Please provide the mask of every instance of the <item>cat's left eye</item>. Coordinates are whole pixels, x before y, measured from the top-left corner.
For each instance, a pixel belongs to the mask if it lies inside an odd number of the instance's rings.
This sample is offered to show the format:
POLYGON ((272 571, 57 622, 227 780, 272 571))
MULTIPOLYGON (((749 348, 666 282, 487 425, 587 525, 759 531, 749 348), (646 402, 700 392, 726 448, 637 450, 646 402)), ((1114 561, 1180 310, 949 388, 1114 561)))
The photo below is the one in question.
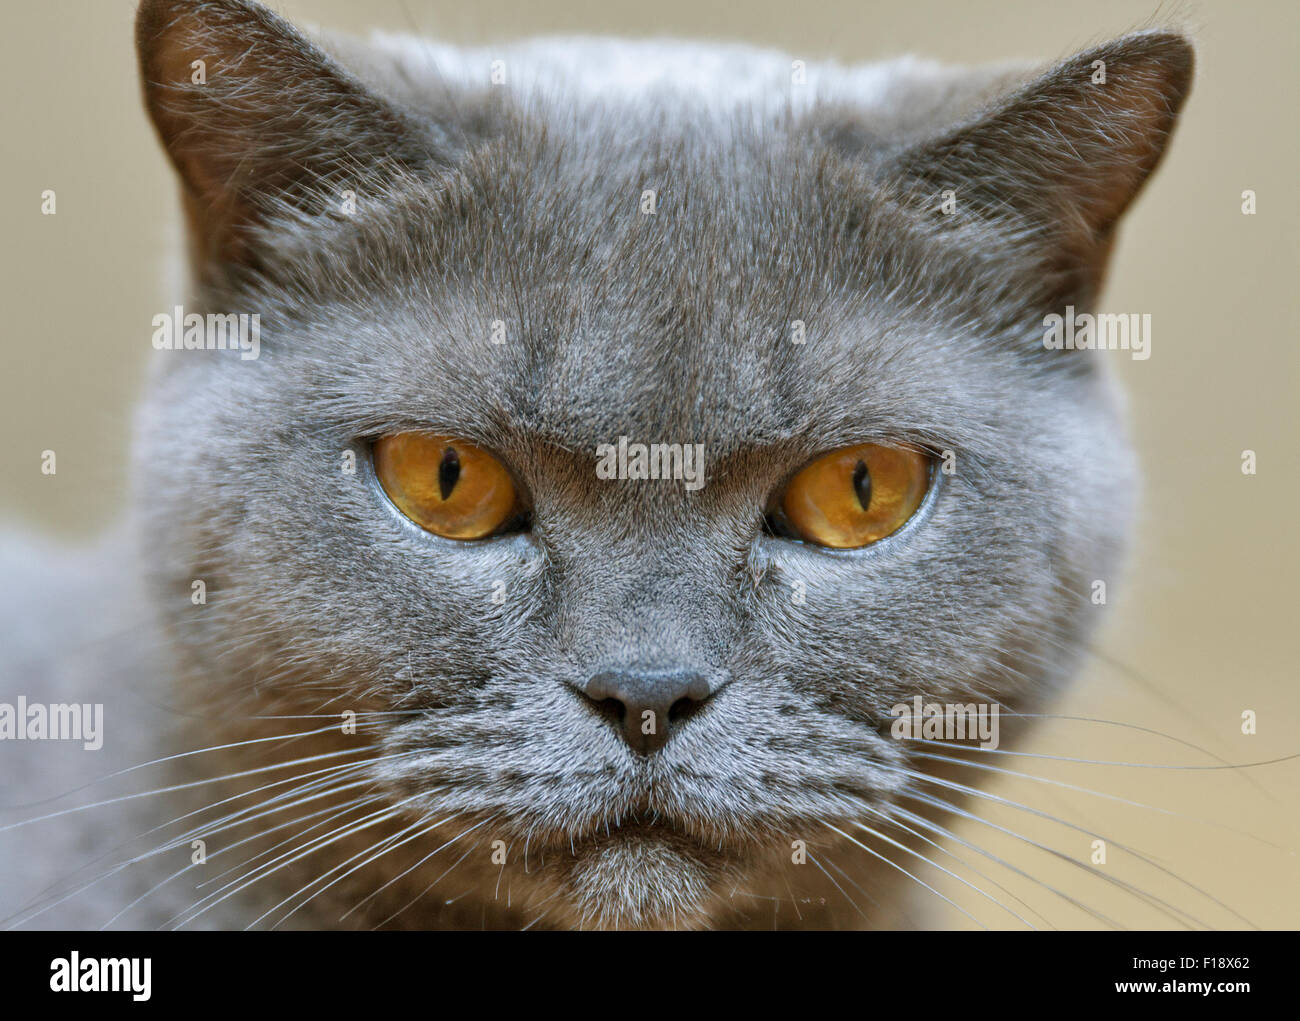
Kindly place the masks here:
POLYGON ((931 459, 925 452, 909 447, 868 443, 845 448, 818 457, 793 476, 768 509, 768 523, 773 533, 834 549, 854 549, 867 546, 897 532, 919 509, 931 484, 931 459))
POLYGON ((373 443, 373 461, 376 477, 393 504, 407 517, 426 530, 445 538, 464 540, 484 539, 522 525, 525 513, 517 487, 504 465, 493 455, 475 445, 455 437, 409 432, 384 436, 373 443))

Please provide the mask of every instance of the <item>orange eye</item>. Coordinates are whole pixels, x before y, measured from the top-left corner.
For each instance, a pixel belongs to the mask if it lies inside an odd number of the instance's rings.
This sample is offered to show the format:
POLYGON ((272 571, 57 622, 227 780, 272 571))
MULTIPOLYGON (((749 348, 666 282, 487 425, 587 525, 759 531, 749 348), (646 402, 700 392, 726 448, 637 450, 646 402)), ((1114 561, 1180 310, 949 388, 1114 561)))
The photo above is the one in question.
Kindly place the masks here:
POLYGON ((463 540, 483 539, 494 534, 520 515, 520 499, 510 475, 500 461, 478 447, 460 439, 411 432, 386 436, 373 443, 373 458, 376 475, 390 499, 408 518, 427 530, 442 537, 463 540))
POLYGON ((771 515, 782 530, 799 539, 825 547, 847 549, 864 547, 897 531, 919 508, 931 483, 930 460, 924 453, 907 447, 891 447, 868 443, 846 448, 819 457, 799 471, 787 485, 771 515))

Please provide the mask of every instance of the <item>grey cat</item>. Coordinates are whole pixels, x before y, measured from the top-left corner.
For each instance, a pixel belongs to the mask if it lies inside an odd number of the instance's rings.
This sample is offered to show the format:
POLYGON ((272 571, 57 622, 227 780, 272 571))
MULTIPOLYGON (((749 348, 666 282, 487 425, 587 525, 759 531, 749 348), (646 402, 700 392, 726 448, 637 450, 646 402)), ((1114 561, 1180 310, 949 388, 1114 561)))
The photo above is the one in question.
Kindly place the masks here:
MULTIPOLYGON (((266 8, 241 0, 145 0, 136 24, 146 107, 181 180, 193 281, 184 312, 258 315, 259 350, 162 350, 138 422, 132 520, 84 556, 26 545, 7 551, 5 699, 104 705, 102 750, 65 742, 0 742, 8 809, 0 820, 0 908, 11 926, 874 927, 925 925, 920 859, 983 782, 974 747, 897 739, 891 709, 916 699, 1001 706, 1004 720, 1043 711, 1076 671, 1098 618, 1090 586, 1121 571, 1136 475, 1104 351, 1046 349, 1045 317, 1094 305, 1119 218, 1160 160, 1192 80, 1193 50, 1178 33, 1139 31, 1044 68, 954 69, 911 59, 846 69, 738 46, 555 39, 474 51, 400 38, 310 40, 266 8), (814 541, 788 518, 791 480, 821 456, 863 445, 925 459, 924 498, 890 534, 846 548, 814 541), (483 455, 511 480, 514 516, 468 542, 420 525, 385 480, 379 444, 405 434, 447 436, 436 470, 442 507, 483 455), (699 449, 704 481, 597 477, 597 451, 625 441, 699 449)), ((884 483, 857 461, 855 515, 875 505, 884 483)))

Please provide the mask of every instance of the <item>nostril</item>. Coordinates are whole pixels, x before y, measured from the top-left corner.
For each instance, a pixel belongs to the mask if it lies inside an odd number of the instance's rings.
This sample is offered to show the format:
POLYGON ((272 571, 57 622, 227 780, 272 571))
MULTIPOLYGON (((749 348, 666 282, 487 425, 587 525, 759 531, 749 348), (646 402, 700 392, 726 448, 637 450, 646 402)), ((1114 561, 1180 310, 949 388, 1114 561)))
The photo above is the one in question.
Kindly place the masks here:
POLYGON ((706 701, 687 696, 679 699, 670 706, 669 717, 670 722, 683 722, 701 709, 706 701))
POLYGON ((597 712, 610 722, 616 724, 622 724, 626 711, 625 705, 617 699, 612 697, 592 701, 597 712))

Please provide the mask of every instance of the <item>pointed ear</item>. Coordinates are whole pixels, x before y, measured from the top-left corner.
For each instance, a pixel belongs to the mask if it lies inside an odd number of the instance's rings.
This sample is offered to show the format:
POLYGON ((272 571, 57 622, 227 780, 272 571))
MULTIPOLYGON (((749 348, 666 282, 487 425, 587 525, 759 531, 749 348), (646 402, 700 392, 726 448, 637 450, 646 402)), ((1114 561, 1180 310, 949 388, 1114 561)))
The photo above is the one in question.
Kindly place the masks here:
POLYGON ((256 252, 247 230, 284 205, 307 210, 346 188, 356 188, 388 167, 416 168, 433 158, 429 141, 401 111, 367 91, 355 78, 283 20, 256 3, 233 0, 144 0, 137 15, 136 33, 145 104, 165 148, 180 175, 197 258, 202 262, 256 262, 256 252))
POLYGON ((941 228, 973 233, 1017 248, 1040 270, 1053 299, 1089 300, 1099 288, 1115 225, 1161 159, 1192 80, 1194 53, 1185 37, 1154 30, 1130 35, 1077 55, 1051 68, 958 126, 894 155, 880 167, 885 180, 912 204, 939 218, 941 228), (942 194, 950 189, 951 215, 941 214, 942 194))

